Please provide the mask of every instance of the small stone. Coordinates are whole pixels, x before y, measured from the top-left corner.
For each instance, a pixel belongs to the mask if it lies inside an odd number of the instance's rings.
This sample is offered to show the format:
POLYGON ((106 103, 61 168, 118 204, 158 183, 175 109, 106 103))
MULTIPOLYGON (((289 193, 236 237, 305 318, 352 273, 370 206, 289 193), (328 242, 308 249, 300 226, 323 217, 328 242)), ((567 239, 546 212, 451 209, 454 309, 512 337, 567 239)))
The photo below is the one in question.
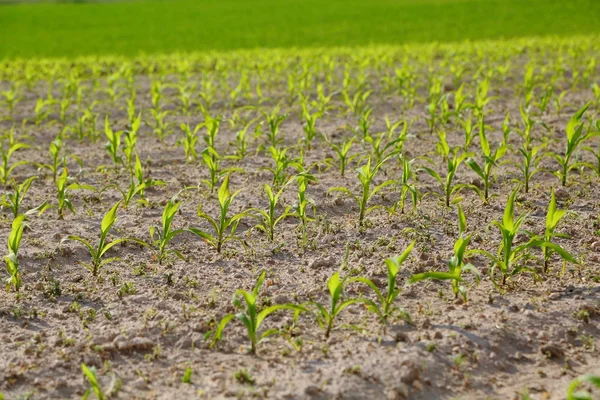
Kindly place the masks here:
POLYGON ((431 323, 429 319, 427 317, 421 324, 421 329, 427 329, 431 328, 431 323))
POLYGON ((591 244, 591 248, 595 251, 600 251, 600 241, 596 241, 591 244))
POLYGON ((434 338, 437 339, 441 339, 443 338, 443 334, 439 331, 436 331, 434 335, 434 338))
POLYGON ((509 311, 513 312, 517 312, 519 311, 519 307, 515 304, 511 304, 508 309, 509 311))
POLYGON ((415 380, 412 384, 413 388, 418 391, 422 390, 423 389, 423 385, 422 384, 419 380, 415 380))

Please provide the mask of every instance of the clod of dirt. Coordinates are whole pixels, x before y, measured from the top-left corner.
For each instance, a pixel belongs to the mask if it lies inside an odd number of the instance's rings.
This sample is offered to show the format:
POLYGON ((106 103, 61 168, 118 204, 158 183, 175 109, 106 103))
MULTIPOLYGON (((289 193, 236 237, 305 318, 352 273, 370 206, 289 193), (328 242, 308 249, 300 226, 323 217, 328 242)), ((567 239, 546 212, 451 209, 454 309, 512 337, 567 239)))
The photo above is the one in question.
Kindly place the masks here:
POLYGON ((565 200, 569 198, 570 196, 568 192, 568 191, 563 188, 557 188, 559 189, 555 190, 555 195, 558 200, 565 200))
POLYGON ((392 388, 388 391, 387 396, 388 400, 401 400, 408 399, 409 395, 409 388, 405 383, 401 382, 394 384, 392 388))
POLYGON ((540 349, 542 353, 550 358, 559 358, 564 356, 564 352, 561 347, 555 344, 548 344, 546 345, 541 347, 541 349, 540 349))
POLYGON ((399 377, 400 375, 400 381, 404 383, 409 385, 418 380, 419 376, 419 370, 417 366, 411 361, 406 361, 408 362, 404 362, 400 370, 399 377))
POLYGON ((600 251, 600 241, 596 241, 591 244, 591 248, 596 251, 600 251))
POLYGON ((327 268, 334 267, 338 264, 337 263, 332 257, 328 257, 324 258, 318 258, 314 260, 309 264, 309 268, 312 269, 322 269, 327 268))

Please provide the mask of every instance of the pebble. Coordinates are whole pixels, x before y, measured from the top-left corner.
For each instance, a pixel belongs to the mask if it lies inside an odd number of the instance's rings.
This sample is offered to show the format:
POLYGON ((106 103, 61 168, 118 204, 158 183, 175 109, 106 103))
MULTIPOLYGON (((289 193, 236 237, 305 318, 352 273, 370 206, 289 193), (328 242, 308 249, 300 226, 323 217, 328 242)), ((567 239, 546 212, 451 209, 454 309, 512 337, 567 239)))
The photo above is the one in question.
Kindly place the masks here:
POLYGON ((591 244, 591 248, 595 251, 600 251, 600 241, 596 241, 591 244))

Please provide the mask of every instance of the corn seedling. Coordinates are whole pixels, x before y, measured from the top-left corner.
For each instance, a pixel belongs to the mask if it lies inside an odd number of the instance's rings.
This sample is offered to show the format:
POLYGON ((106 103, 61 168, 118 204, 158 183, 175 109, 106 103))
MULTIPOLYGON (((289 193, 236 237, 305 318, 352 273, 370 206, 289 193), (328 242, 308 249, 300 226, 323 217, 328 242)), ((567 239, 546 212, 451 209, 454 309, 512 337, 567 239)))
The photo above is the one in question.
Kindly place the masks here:
POLYGON ((123 152, 125 156, 125 163, 127 168, 132 169, 134 164, 134 156, 136 152, 135 148, 137 143, 137 137, 141 124, 141 111, 136 118, 135 116, 131 122, 130 129, 125 131, 124 144, 123 152))
POLYGON ((308 223, 312 220, 308 215, 309 206, 313 205, 313 211, 315 206, 314 202, 306 196, 306 192, 309 182, 317 182, 314 176, 305 173, 301 173, 295 176, 298 186, 298 201, 294 207, 294 211, 291 215, 299 219, 300 223, 300 228, 302 240, 302 247, 305 247, 307 242, 307 231, 308 223))
POLYGON ((577 168, 582 164, 578 163, 571 163, 571 158, 580 144, 594 136, 598 136, 600 132, 588 132, 584 134, 584 125, 581 121, 583 115, 589 107, 591 103, 588 103, 573 115, 566 126, 566 135, 567 143, 564 155, 552 153, 550 155, 558 161, 560 169, 554 173, 561 181, 562 186, 566 186, 568 173, 572 169, 577 168))
POLYGON ((161 142, 165 140, 164 139, 170 132, 171 124, 165 120, 169 113, 168 111, 161 111, 154 108, 150 110, 154 120, 154 125, 152 126, 154 134, 158 137, 161 142))
MULTIPOLYGON (((472 156, 472 153, 467 153, 459 154, 459 151, 457 147, 451 149, 446 140, 446 133, 440 130, 439 135, 438 150, 446 160, 447 164, 447 169, 444 177, 434 170, 428 167, 422 167, 421 169, 425 171, 435 179, 441 185, 443 193, 443 197, 447 208, 452 204, 458 203, 462 198, 455 196, 453 199, 453 195, 458 194, 462 189, 467 188, 473 189, 474 185, 462 184, 454 184, 454 178, 459 167, 465 159, 472 156)), ((429 159, 425 158, 433 164, 436 164, 429 159)))
POLYGON ((594 396, 590 392, 583 390, 577 390, 583 383, 588 383, 597 388, 600 389, 600 376, 591 374, 587 374, 578 377, 572 380, 569 385, 567 389, 566 400, 593 400, 594 396))
POLYGON ((18 254, 23 233, 24 226, 23 222, 24 222, 25 215, 19 215, 13 219, 11 231, 8 238, 8 253, 4 258, 6 269, 9 275, 5 282, 7 293, 10 289, 14 285, 15 291, 19 291, 22 284, 21 273, 20 275, 19 267, 18 254))
POLYGON ((25 160, 19 161, 11 165, 10 160, 16 151, 29 148, 30 146, 26 144, 22 143, 10 143, 7 150, 6 145, 0 142, 0 151, 2 158, 2 163, 0 166, 0 182, 6 185, 9 181, 12 173, 16 167, 30 163, 25 160))
POLYGON ((344 177, 346 168, 351 161, 359 155, 357 154, 350 155, 349 153, 355 139, 355 137, 352 137, 341 144, 337 145, 327 140, 329 144, 336 154, 338 158, 338 162, 341 176, 344 177))
POLYGON ((373 160, 374 164, 378 163, 385 158, 389 158, 397 152, 397 144, 399 141, 399 139, 395 139, 390 141, 383 141, 387 137, 387 133, 381 133, 379 134, 365 137, 362 141, 363 145, 367 144, 371 147, 370 156, 373 160))
POLYGON ((383 207, 379 205, 368 207, 370 200, 381 190, 387 186, 394 184, 394 180, 388 180, 372 188, 371 187, 375 177, 380 169, 388 159, 390 157, 386 157, 378 163, 371 167, 371 158, 368 158, 367 163, 356 170, 358 173, 358 178, 360 182, 361 190, 360 196, 358 196, 353 193, 348 188, 342 187, 335 187, 328 190, 328 193, 335 191, 342 192, 355 200, 359 207, 359 229, 363 228, 365 216, 374 210, 383 207))
POLYGON ((105 146, 107 151, 111 158, 113 163, 116 170, 122 162, 120 155, 119 155, 121 143, 121 137, 124 133, 121 131, 114 132, 111 128, 108 119, 108 114, 105 119, 105 135, 108 140, 105 146))
POLYGON ((268 142, 271 147, 276 147, 283 140, 279 136, 280 127, 283 122, 289 116, 286 114, 280 114, 279 105, 272 110, 270 114, 262 110, 261 113, 267 122, 268 130, 267 134, 268 138, 268 142))
POLYGON ((305 105, 303 105, 303 114, 304 123, 303 127, 304 135, 304 144, 306 149, 311 149, 313 140, 317 137, 318 133, 316 129, 316 123, 321 114, 318 112, 311 114, 305 105))
POLYGON ((411 169, 415 159, 410 160, 403 156, 399 156, 402 167, 402 177, 397 183, 400 187, 400 198, 389 211, 396 212, 399 207, 400 213, 404 215, 406 200, 410 192, 414 211, 416 209, 421 195, 415 184, 410 181, 414 179, 414 174, 411 169))
POLYGON ((475 276, 477 281, 479 281, 479 272, 471 263, 465 263, 465 258, 468 254, 467 247, 469 245, 472 235, 466 235, 466 218, 460 206, 458 206, 459 224, 459 236, 454 245, 454 253, 448 263, 449 272, 440 272, 436 271, 417 274, 410 276, 409 283, 415 283, 426 279, 443 280, 451 280, 453 294, 456 298, 460 294, 466 303, 467 297, 466 288, 461 284, 463 280, 462 276, 463 272, 468 271, 472 272, 475 276))
POLYGON ((485 127, 482 116, 481 120, 479 133, 480 143, 484 159, 484 163, 481 167, 473 158, 469 158, 464 162, 483 180, 483 199, 486 204, 489 198, 489 193, 490 181, 492 177, 492 169, 498 165, 499 160, 503 157, 507 150, 506 145, 502 144, 497 147, 494 151, 492 151, 485 133, 485 127))
POLYGON ((308 303, 315 306, 317 310, 316 314, 316 319, 319 324, 325 331, 325 338, 329 338, 331 332, 334 327, 334 323, 338 315, 346 308, 351 305, 359 302, 361 300, 352 298, 344 300, 344 290, 348 276, 342 279, 339 272, 335 272, 329 279, 327 283, 330 299, 330 306, 324 305, 313 301, 313 302, 308 303))
POLYGON ((358 282, 368 285, 375 293, 377 302, 367 298, 360 298, 359 301, 366 305, 367 310, 375 314, 383 325, 387 325, 389 319, 395 312, 399 311, 404 319, 411 323, 410 315, 403 309, 394 306, 394 302, 402 290, 397 285, 397 275, 402 265, 411 252, 416 242, 413 241, 400 256, 389 258, 385 260, 387 271, 388 282, 385 296, 375 283, 368 278, 360 277, 350 279, 349 282, 358 282))
MULTIPOLYGON (((4 194, 2 195, 1 204, 3 207, 7 207, 12 213, 15 218, 21 213, 22 205, 24 199, 33 181, 37 179, 37 175, 27 179, 21 184, 15 187, 13 193, 4 194)), ((23 213, 26 217, 37 213, 42 214, 48 206, 47 202, 43 202, 42 204, 23 213)))
POLYGON ((502 221, 495 220, 491 223, 500 229, 502 241, 496 256, 483 250, 475 250, 472 252, 486 255, 492 262, 492 269, 490 275, 495 285, 494 274, 495 268, 499 269, 502 277, 502 285, 506 284, 507 278, 523 272, 529 272, 534 273, 535 271, 530 268, 523 266, 521 262, 533 247, 542 247, 547 248, 559 255, 565 260, 571 262, 578 263, 573 257, 561 247, 555 244, 548 242, 533 235, 529 232, 521 230, 521 226, 529 214, 524 213, 515 218, 514 211, 514 205, 516 196, 518 192, 518 187, 509 197, 505 209, 502 221), (526 243, 515 246, 514 241, 515 237, 520 233, 531 237, 526 243))
POLYGON ((120 238, 109 241, 107 239, 108 234, 117 219, 117 210, 121 203, 120 200, 106 213, 101 222, 100 237, 97 245, 95 246, 88 240, 78 236, 71 235, 63 239, 61 243, 68 241, 76 241, 82 243, 89 251, 92 259, 90 263, 81 263, 90 271, 94 277, 98 275, 102 267, 109 263, 119 260, 119 257, 104 258, 105 254, 113 247, 118 244, 126 242, 133 242, 148 247, 147 243, 136 238, 120 238))
POLYGON ((193 131, 188 124, 180 124, 180 129, 185 133, 185 137, 177 141, 177 145, 183 146, 185 155, 186 163, 192 162, 196 160, 197 158, 196 144, 198 140, 197 132, 202 126, 201 124, 197 125, 193 131))
MULTIPOLYGON (((590 146, 584 146, 583 149, 589 152, 594 158, 594 162, 588 162, 590 163, 585 162, 584 165, 591 169, 600 177, 600 140, 596 143, 596 149, 590 146)), ((599 133, 600 131, 600 119, 596 121, 596 128, 599 133)), ((600 134, 599 137, 600 138, 600 134)))
POLYGON ((266 194, 269 204, 266 210, 256 208, 250 209, 260 214, 256 217, 261 218, 261 222, 254 227, 266 233, 269 241, 273 243, 274 237, 275 226, 282 220, 291 215, 290 210, 291 206, 286 206, 283 212, 278 217, 276 214, 276 210, 278 203, 280 197, 287 186, 292 180, 291 178, 287 183, 282 186, 275 194, 272 188, 267 184, 264 185, 264 190, 266 194))
MULTIPOLYGON (((564 234, 556 233, 555 230, 561 219, 569 212, 557 208, 556 199, 553 188, 551 191, 551 197, 547 212, 545 226, 544 241, 551 242, 554 237, 567 238, 571 236, 564 234)), ((546 245, 542 245, 543 258, 544 264, 544 272, 547 273, 549 269, 549 261, 552 254, 552 249, 546 245)))
POLYGON ((78 190, 83 189, 87 190, 96 191, 96 188, 90 185, 75 183, 68 184, 69 179, 68 174, 67 168, 64 168, 62 174, 58 178, 56 182, 58 202, 58 212, 59 218, 63 218, 65 208, 75 214, 75 210, 69 198, 69 191, 74 190, 78 190))
POLYGON ((282 148, 282 149, 275 147, 269 146, 268 151, 272 158, 274 166, 270 168, 265 168, 273 174, 273 186, 277 188, 281 187, 289 178, 287 171, 290 167, 300 170, 301 166, 296 159, 289 157, 288 152, 289 148, 282 148))
POLYGON ((167 202, 164 208, 162 216, 162 222, 161 226, 152 226, 150 229, 150 236, 157 251, 157 256, 159 264, 162 264, 163 260, 170 254, 174 254, 181 259, 185 260, 182 254, 176 249, 167 249, 171 240, 178 235, 186 231, 183 229, 172 229, 172 223, 175 216, 181 205, 181 202, 177 202, 172 199, 167 202))
POLYGON ((220 211, 218 220, 210 216, 203 211, 201 203, 198 207, 197 215, 202 219, 208 222, 214 230, 214 236, 205 231, 195 227, 187 229, 192 233, 200 237, 216 249, 220 254, 223 244, 231 240, 237 240, 244 244, 242 239, 236 236, 237 226, 242 219, 251 215, 247 212, 242 212, 229 217, 228 215, 230 206, 233 200, 240 190, 230 193, 229 186, 230 175, 227 174, 220 187, 218 193, 218 200, 220 211))
POLYGON ((97 400, 104 400, 108 398, 100 386, 97 376, 96 370, 93 366, 88 368, 83 362, 81 368, 84 375, 89 384, 89 387, 84 393, 82 400, 87 400, 92 393, 96 396, 97 400))
POLYGON ((257 306, 257 302, 260 290, 264 282, 266 275, 266 271, 263 271, 259 276, 254 287, 251 292, 245 290, 237 289, 233 297, 233 303, 236 308, 244 310, 236 314, 228 314, 221 320, 214 334, 212 345, 222 339, 223 332, 227 325, 235 318, 241 321, 247 329, 247 335, 251 345, 250 352, 254 354, 258 343, 268 337, 279 333, 279 329, 270 329, 261 333, 260 328, 265 319, 270 315, 279 310, 292 310, 297 314, 305 309, 300 306, 289 304, 278 304, 267 307, 261 310, 257 306))

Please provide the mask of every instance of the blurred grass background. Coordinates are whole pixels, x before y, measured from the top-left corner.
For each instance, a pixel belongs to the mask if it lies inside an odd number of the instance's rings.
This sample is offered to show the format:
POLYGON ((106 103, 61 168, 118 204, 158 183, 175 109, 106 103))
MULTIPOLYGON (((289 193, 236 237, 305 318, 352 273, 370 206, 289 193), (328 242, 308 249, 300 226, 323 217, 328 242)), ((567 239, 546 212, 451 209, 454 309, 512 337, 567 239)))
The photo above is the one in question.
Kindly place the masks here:
POLYGON ((133 55, 185 51, 221 50, 252 48, 324 47, 331 46, 365 46, 371 44, 395 44, 438 41, 442 42, 554 35, 564 36, 600 33, 600 0, 158 0, 41 2, 0 0, 0 58, 50 56, 54 57, 99 54, 133 55))

